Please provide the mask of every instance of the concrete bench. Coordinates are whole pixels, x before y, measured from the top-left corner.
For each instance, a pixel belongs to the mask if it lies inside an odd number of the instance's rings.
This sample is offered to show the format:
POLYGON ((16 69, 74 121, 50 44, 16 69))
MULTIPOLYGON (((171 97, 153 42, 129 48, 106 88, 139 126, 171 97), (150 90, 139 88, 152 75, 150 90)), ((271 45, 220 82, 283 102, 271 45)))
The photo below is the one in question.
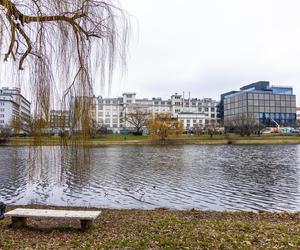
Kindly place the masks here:
POLYGON ((64 210, 59 210, 37 209, 27 209, 19 208, 5 213, 5 217, 11 217, 12 223, 12 227, 21 227, 26 225, 26 219, 29 218, 52 218, 50 219, 56 218, 79 219, 81 224, 81 228, 84 232, 87 228, 89 228, 92 223, 101 213, 100 211, 86 211, 64 210))

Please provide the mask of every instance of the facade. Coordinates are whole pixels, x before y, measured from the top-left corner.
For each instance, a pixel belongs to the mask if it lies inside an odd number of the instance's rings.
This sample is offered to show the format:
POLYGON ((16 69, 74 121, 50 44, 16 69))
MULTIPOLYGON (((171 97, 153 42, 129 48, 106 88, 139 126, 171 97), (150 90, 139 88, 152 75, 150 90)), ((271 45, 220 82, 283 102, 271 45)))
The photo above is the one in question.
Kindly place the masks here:
POLYGON ((183 123, 185 129, 190 129, 212 124, 216 124, 218 121, 218 102, 208 98, 200 99, 192 98, 185 99, 183 95, 176 94, 172 95, 170 99, 164 100, 162 98, 142 99, 136 99, 136 93, 124 93, 122 97, 116 98, 102 98, 101 96, 97 98, 96 115, 97 126, 100 128, 105 127, 117 133, 124 129, 134 129, 131 124, 127 122, 126 115, 137 110, 147 113, 151 116, 154 116, 159 113, 167 113, 172 114, 172 117, 180 119, 183 123))
POLYGON ((298 107, 296 108, 297 118, 297 126, 300 127, 300 107, 298 107))
POLYGON ((279 125, 282 126, 289 126, 293 127, 296 126, 296 97, 293 93, 293 88, 291 87, 270 86, 269 82, 258 82, 243 87, 238 91, 229 95, 225 95, 224 100, 224 104, 222 108, 224 111, 224 127, 230 127, 236 120, 247 119, 251 122, 257 125, 271 127, 279 125))
POLYGON ((70 128, 70 112, 66 110, 51 110, 50 113, 50 128, 53 129, 69 130, 70 128))
POLYGON ((0 128, 8 127, 15 129, 15 133, 28 133, 30 129, 29 125, 31 117, 31 104, 21 93, 20 88, 2 88, 0 91, 0 128))
POLYGON ((69 120, 70 128, 71 132, 83 131, 84 130, 89 129, 96 126, 97 117, 96 116, 96 108, 97 100, 95 96, 91 97, 87 96, 77 96, 71 98, 69 109, 70 109, 69 114, 69 120))

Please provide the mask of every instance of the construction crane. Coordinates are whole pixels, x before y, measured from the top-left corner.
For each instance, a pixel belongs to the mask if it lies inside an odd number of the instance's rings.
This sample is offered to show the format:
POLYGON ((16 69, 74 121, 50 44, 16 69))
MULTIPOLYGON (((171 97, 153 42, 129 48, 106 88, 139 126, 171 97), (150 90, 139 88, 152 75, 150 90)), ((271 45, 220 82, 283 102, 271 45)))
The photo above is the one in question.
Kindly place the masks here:
POLYGON ((280 132, 280 125, 272 118, 269 119, 274 122, 277 126, 278 132, 280 132))

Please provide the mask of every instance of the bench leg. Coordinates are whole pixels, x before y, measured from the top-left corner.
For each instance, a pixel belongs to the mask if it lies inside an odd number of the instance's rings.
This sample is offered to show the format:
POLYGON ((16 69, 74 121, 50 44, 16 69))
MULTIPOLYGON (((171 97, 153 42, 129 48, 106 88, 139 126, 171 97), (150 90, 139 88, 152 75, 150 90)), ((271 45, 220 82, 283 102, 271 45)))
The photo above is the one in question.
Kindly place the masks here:
POLYGON ((91 224, 92 226, 92 221, 90 220, 80 220, 81 226, 81 230, 84 231, 86 231, 89 227, 90 229, 91 224))
POLYGON ((11 220, 12 218, 12 222, 11 226, 14 228, 22 227, 26 226, 26 217, 12 217, 11 220))

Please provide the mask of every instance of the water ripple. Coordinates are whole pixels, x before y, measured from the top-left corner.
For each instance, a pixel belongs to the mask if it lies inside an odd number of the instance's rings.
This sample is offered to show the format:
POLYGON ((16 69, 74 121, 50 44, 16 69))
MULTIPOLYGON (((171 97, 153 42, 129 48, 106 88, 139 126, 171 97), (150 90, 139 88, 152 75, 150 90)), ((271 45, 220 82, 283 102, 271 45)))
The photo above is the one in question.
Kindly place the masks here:
POLYGON ((187 145, 185 146, 117 146, 98 148, 54 147, 21 147, 12 148, 4 147, 0 148, 0 200, 10 204, 43 204, 77 206, 86 206, 116 208, 133 208, 150 209, 162 207, 177 209, 247 210, 295 211, 300 209, 300 145, 244 146, 227 145, 221 146, 207 146, 187 145))

